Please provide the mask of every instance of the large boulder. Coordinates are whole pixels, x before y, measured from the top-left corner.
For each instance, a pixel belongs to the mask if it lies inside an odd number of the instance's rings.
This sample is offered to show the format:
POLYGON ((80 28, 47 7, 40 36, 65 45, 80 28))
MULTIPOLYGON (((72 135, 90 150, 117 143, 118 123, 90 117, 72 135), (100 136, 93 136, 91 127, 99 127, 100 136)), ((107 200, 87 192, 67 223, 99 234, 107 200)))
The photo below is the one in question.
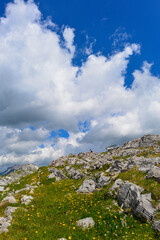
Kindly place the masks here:
POLYGON ((152 226, 154 230, 158 231, 159 233, 160 231, 160 220, 156 221, 154 221, 152 226))
POLYGON ((23 196, 20 201, 21 201, 22 204, 28 205, 33 199, 33 197, 31 196, 23 195, 23 196))
POLYGON ((0 233, 7 233, 8 232, 8 228, 11 224, 10 221, 9 221, 5 218, 4 217, 0 217, 0 233))
POLYGON ((110 172, 122 172, 127 170, 127 166, 128 162, 123 162, 119 160, 115 160, 112 165, 109 169, 110 172))
POLYGON ((86 175, 79 170, 76 170, 76 169, 72 167, 68 173, 68 175, 69 175, 71 179, 77 179, 75 180, 81 179, 86 175))
POLYGON ((130 169, 134 167, 134 166, 138 167, 138 170, 141 171, 147 172, 156 165, 160 163, 160 159, 159 157, 151 158, 146 158, 142 156, 141 157, 133 156, 128 162, 127 168, 130 169))
POLYGON ((110 177, 104 175, 104 173, 102 172, 97 180, 96 188, 101 188, 109 184, 110 182, 110 177))
POLYGON ((91 179, 85 179, 82 184, 77 191, 77 193, 91 193, 95 191, 96 189, 96 183, 91 179))
MULTIPOLYGON (((151 221, 155 218, 154 217, 156 210, 153 206, 151 200, 151 195, 150 193, 146 194, 142 194, 143 190, 144 189, 135 184, 126 181, 122 183, 119 179, 119 186, 117 186, 118 187, 116 196, 118 200, 118 202, 122 209, 124 209, 125 212, 131 211, 132 213, 138 217, 142 217, 150 221, 151 221)), ((112 192, 114 188, 117 189, 116 188, 116 186, 113 187, 115 188, 112 187, 112 192)))
POLYGON ((57 170, 59 169, 52 167, 54 168, 49 168, 49 170, 52 174, 49 175, 48 178, 56 178, 56 182, 57 180, 61 180, 66 179, 66 177, 61 170, 57 170))
POLYGON ((4 187, 2 186, 0 186, 0 192, 3 192, 4 191, 4 187))
POLYGON ((124 183, 121 179, 117 179, 114 183, 112 187, 110 188, 110 192, 112 196, 114 194, 116 197, 118 194, 118 193, 120 186, 124 184, 124 183))
POLYGON ((146 177, 147 178, 152 178, 158 182, 160 183, 160 168, 156 166, 154 166, 154 167, 150 169, 146 177))
POLYGON ((94 227, 95 223, 92 217, 87 217, 89 218, 82 219, 77 222, 77 226, 84 228, 82 229, 90 228, 94 227))
POLYGON ((14 196, 13 196, 9 194, 9 195, 4 198, 1 202, 2 203, 6 202, 13 203, 17 203, 17 202, 14 196))
POLYGON ((11 206, 7 207, 4 212, 4 215, 5 213, 6 217, 0 217, 0 233, 4 233, 2 232, 6 233, 8 232, 8 228, 11 224, 12 216, 11 216, 13 212, 15 212, 17 208, 18 207, 9 207, 11 206))

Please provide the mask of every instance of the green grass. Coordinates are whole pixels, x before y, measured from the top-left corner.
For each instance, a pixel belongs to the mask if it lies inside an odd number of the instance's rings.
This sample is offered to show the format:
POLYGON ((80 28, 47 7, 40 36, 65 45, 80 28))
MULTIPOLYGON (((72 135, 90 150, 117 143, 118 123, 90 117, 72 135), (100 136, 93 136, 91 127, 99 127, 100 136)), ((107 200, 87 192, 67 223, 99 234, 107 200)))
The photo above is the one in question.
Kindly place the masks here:
MULTIPOLYGON (((94 239, 99 240, 120 240, 124 239, 133 240, 138 240, 159 239, 159 236, 151 229, 151 225, 147 223, 141 222, 130 215, 126 215, 121 211, 119 207, 113 204, 113 198, 108 195, 108 190, 111 186, 111 184, 103 189, 92 194, 77 194, 73 187, 73 184, 77 189, 82 184, 83 180, 71 180, 67 179, 62 181, 56 182, 46 179, 49 173, 47 169, 49 167, 43 167, 40 176, 41 185, 35 190, 34 197, 34 201, 29 205, 19 209, 14 214, 13 221, 8 233, 0 235, 0 239, 5 240, 25 240, 56 240, 59 238, 63 238, 75 240, 90 240, 94 239), (83 230, 75 224, 77 220, 91 216, 95 222, 94 228, 83 230)), ((11 185, 15 188, 23 187, 26 183, 30 183, 34 181, 39 181, 38 175, 34 174, 26 177, 24 182, 21 186, 11 185)), ((143 182, 141 176, 138 180, 143 182)), ((123 179, 128 176, 122 175, 123 179)), ((19 202, 15 205, 19 206, 19 202)))

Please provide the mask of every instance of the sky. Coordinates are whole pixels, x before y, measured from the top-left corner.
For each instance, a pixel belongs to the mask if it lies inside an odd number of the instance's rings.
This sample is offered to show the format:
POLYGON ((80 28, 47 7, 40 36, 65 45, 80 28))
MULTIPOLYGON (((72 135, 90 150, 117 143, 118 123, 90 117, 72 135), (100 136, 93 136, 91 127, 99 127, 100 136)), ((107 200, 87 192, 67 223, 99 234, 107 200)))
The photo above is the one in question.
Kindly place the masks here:
POLYGON ((0 172, 15 164, 33 163, 40 166, 49 164, 52 160, 64 155, 92 150, 96 152, 103 152, 107 146, 114 144, 120 145, 129 140, 148 134, 160 134, 160 58, 159 53, 160 31, 159 25, 160 19, 160 2, 156 0, 129 0, 80 0, 62 0, 30 1, 17 0, 13 1, 1 0, 0 5, 0 141, 0 172))

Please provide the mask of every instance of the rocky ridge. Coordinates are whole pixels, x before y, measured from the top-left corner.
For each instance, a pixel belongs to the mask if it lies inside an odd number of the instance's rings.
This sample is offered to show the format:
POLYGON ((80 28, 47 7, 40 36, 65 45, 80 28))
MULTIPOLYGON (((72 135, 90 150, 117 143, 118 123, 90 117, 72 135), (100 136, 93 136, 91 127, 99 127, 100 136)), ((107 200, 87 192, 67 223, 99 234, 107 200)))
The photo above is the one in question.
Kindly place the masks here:
MULTIPOLYGON (((76 180, 83 179, 82 185, 74 191, 78 194, 85 194, 92 193, 96 191, 99 191, 110 184, 111 186, 108 193, 115 198, 123 211, 127 213, 130 212, 139 218, 143 218, 152 223, 152 225, 155 230, 160 232, 160 219, 157 219, 156 215, 159 210, 160 212, 160 198, 155 200, 157 201, 153 205, 152 192, 145 192, 145 188, 132 182, 120 178, 121 174, 136 169, 137 172, 144 173, 144 180, 152 179, 159 184, 160 182, 160 135, 146 135, 140 138, 128 142, 119 148, 102 153, 80 153, 77 155, 71 154, 59 158, 55 160, 55 167, 48 166, 49 173, 47 177, 48 181, 51 179, 55 179, 55 181, 62 181, 66 179, 74 179, 76 180)), ((39 187, 38 183, 30 185, 26 185, 25 188, 10 192, 8 186, 14 182, 20 182, 22 178, 36 171, 39 171, 37 166, 30 164, 22 166, 21 170, 13 172, 6 176, 0 178, 0 190, 5 197, 1 200, 1 205, 7 202, 11 204, 16 202, 16 195, 24 191, 28 191, 28 195, 21 195, 20 203, 26 205, 31 203, 34 198, 34 190, 39 187)), ((0 232, 7 232, 12 220, 11 214, 18 208, 14 208, 5 216, 0 218, 0 232)), ((85 219, 79 219, 78 225, 83 227, 94 227, 93 219, 89 218, 85 219)))
MULTIPOLYGON (((153 228, 160 231, 160 220, 155 220, 156 212, 160 210, 159 206, 153 206, 152 201, 151 193, 143 194, 144 189, 136 184, 118 179, 119 174, 125 172, 135 167, 138 171, 146 173, 145 179, 153 179, 159 183, 160 183, 160 135, 146 135, 142 137, 126 143, 122 146, 114 150, 109 151, 104 153, 80 153, 77 155, 70 154, 70 155, 61 157, 55 161, 55 166, 56 168, 65 166, 63 174, 61 169, 59 172, 60 179, 56 177, 56 181, 57 180, 63 179, 64 175, 76 179, 85 177, 85 179, 80 187, 77 191, 77 193, 91 193, 107 185, 113 181, 114 183, 110 190, 110 194, 114 195, 122 209, 126 212, 130 211, 138 217, 143 218, 153 223, 153 228), (95 174, 91 174, 96 170, 97 171, 95 174), (79 165, 79 170, 75 169, 79 165), (60 176, 63 175, 62 179, 60 176)), ((55 169, 51 168, 50 167, 50 171, 55 171, 55 169)), ((160 204, 160 198, 159 201, 160 204)))

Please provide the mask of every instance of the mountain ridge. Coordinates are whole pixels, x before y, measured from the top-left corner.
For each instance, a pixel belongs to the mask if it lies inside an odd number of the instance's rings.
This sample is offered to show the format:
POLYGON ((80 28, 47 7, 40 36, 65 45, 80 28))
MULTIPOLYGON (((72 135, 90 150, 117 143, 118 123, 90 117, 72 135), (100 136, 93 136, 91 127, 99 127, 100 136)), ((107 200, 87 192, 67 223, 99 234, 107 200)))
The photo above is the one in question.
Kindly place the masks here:
POLYGON ((21 239, 26 237, 28 239, 80 239, 84 240, 89 239, 134 239, 138 240, 143 239, 160 239, 160 153, 160 135, 147 135, 130 141, 117 148, 101 153, 80 153, 76 155, 70 154, 67 156, 63 156, 55 160, 55 167, 51 165, 39 168, 32 164, 21 166, 21 169, 16 170, 0 178, 0 200, 1 202, 0 211, 4 217, 0 217, 0 239, 21 239), (25 229, 24 232, 20 230, 21 228, 25 229), (53 230, 50 227, 53 223, 53 230), (15 229, 19 229, 16 233, 15 229), (35 231, 35 225, 37 230, 35 231))

